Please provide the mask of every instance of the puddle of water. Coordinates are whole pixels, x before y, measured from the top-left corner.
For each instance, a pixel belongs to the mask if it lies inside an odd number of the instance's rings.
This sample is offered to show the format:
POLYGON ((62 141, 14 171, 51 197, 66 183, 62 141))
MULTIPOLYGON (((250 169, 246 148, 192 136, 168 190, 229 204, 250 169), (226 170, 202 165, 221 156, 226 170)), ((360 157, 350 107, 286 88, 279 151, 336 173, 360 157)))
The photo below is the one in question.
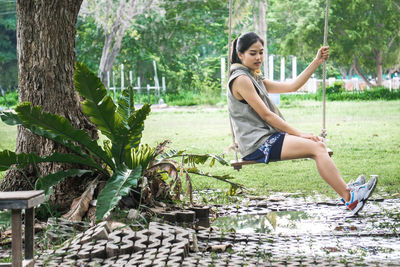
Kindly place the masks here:
POLYGON ((287 235, 298 234, 318 234, 331 231, 335 227, 303 211, 285 211, 281 212, 271 212, 265 215, 239 215, 220 217, 215 220, 212 225, 217 227, 224 232, 235 231, 238 233, 248 234, 255 233, 271 233, 287 235))
MULTIPOLYGON (((374 261, 400 262, 400 240, 397 236, 393 235, 393 227, 398 227, 397 217, 395 214, 395 220, 387 222, 396 225, 388 227, 387 225, 377 227, 374 223, 368 222, 369 217, 351 218, 352 222, 346 223, 349 218, 343 217, 343 210, 331 207, 328 209, 320 208, 303 211, 289 211, 273 212, 263 215, 234 215, 217 218, 211 225, 217 227, 223 232, 236 231, 236 233, 245 234, 263 233, 270 234, 276 237, 267 240, 259 245, 261 251, 269 251, 274 255, 296 255, 330 257, 347 257, 351 258, 358 257, 363 260, 374 261), (369 236, 364 234, 372 233, 376 230, 383 230, 391 236, 369 236), (363 233, 362 237, 356 234, 363 233)), ((385 217, 378 220, 389 220, 385 217)))

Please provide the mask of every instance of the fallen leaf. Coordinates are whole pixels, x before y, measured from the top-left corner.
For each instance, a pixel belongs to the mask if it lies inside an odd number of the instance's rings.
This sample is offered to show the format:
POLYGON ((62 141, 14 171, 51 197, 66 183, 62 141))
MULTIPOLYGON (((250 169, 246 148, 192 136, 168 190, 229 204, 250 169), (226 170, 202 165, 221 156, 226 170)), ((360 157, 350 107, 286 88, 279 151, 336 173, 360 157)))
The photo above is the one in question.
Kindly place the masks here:
POLYGON ((98 183, 98 179, 96 177, 88 186, 88 187, 82 195, 73 201, 70 211, 62 216, 63 218, 74 221, 81 221, 83 216, 85 215, 89 208, 89 204, 92 199, 93 199, 93 195, 98 183))
POLYGON ((167 160, 164 160, 163 162, 156 164, 150 167, 146 170, 146 176, 154 176, 154 173, 158 171, 163 171, 167 172, 170 177, 175 177, 179 174, 178 173, 177 167, 175 162, 167 160))

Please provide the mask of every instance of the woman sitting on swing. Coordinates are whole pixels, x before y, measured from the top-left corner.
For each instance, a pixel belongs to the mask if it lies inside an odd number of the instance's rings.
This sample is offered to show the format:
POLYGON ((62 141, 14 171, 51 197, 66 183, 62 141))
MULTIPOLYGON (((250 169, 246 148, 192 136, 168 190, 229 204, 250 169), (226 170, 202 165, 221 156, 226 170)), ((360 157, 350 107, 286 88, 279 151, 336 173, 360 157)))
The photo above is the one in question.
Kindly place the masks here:
POLYGON ((264 56, 264 42, 256 33, 248 32, 234 40, 232 47, 231 62, 228 96, 228 106, 234 131, 243 160, 267 163, 271 161, 305 158, 310 158, 314 159, 320 175, 341 197, 346 206, 355 214, 360 211, 375 188, 377 181, 376 177, 371 178, 368 184, 364 175, 360 175, 354 183, 346 184, 328 153, 325 145, 318 136, 300 131, 287 123, 278 109, 267 95, 271 93, 283 93, 294 92, 304 85, 320 64, 329 58, 329 47, 324 46, 319 49, 315 58, 307 68, 295 79, 291 82, 277 82, 269 80, 263 78, 260 69, 264 56))

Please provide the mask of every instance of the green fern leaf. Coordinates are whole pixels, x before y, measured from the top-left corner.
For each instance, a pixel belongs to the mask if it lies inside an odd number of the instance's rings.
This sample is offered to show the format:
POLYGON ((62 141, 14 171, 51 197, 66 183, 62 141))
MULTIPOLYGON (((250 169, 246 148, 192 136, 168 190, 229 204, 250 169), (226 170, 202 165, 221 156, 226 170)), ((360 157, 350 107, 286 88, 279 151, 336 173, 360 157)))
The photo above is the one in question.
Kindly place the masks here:
POLYGON ((29 164, 35 164, 43 162, 55 162, 64 163, 79 164, 84 165, 98 169, 100 171, 105 172, 96 162, 92 161, 87 161, 83 158, 77 155, 73 154, 53 153, 51 156, 41 157, 36 154, 32 153, 27 154, 23 153, 16 154, 16 153, 8 150, 0 151, 0 171, 4 171, 11 167, 12 165, 16 164, 22 167, 29 164))
POLYGON ((78 92, 85 100, 82 104, 84 113, 89 116, 90 120, 96 125, 101 132, 111 140, 113 144, 118 142, 119 139, 127 134, 127 129, 124 127, 122 117, 116 111, 116 106, 111 97, 107 96, 107 92, 104 85, 99 78, 82 63, 76 63, 75 82, 75 87, 78 92))
POLYGON ((133 170, 129 169, 125 166, 121 166, 113 175, 108 181, 106 185, 100 193, 97 200, 96 215, 96 220, 101 220, 111 212, 115 207, 118 203, 120 199, 124 196, 128 195, 131 187, 136 187, 141 174, 141 167, 139 166, 133 170))
POLYGON ((18 115, 11 112, 5 112, 0 115, 1 118, 6 124, 14 126, 17 125, 22 125, 32 133, 52 140, 68 148, 76 153, 82 157, 87 161, 94 162, 92 158, 82 150, 82 148, 78 146, 71 142, 71 140, 62 136, 45 131, 34 125, 29 123, 24 123, 18 116, 18 115))
MULTIPOLYGON (((60 143, 72 149, 76 152, 82 155, 82 151, 67 141, 74 141, 84 146, 88 150, 102 160, 113 169, 115 169, 115 164, 107 154, 97 143, 96 141, 90 138, 86 131, 74 128, 71 124, 70 121, 63 117, 58 115, 42 111, 42 107, 38 106, 34 107, 29 102, 25 102, 16 107, 15 109, 23 125, 33 132, 60 143)), ((89 157, 85 157, 88 162, 89 157)))
POLYGON ((102 101, 107 94, 106 88, 99 78, 92 72, 88 68, 84 63, 76 62, 75 81, 75 87, 78 92, 83 98, 88 99, 96 104, 102 101))
POLYGON ((124 122, 127 123, 128 119, 132 114, 135 110, 134 105, 134 90, 132 86, 129 86, 128 88, 122 91, 120 98, 119 98, 117 111, 123 119, 124 122))
POLYGON ((95 103, 90 100, 86 100, 82 102, 83 111, 104 135, 110 139, 113 143, 117 142, 120 137, 127 133, 127 129, 123 125, 121 116, 116 112, 116 107, 111 97, 110 96, 106 96, 101 103, 95 103))
POLYGON ((41 177, 35 181, 35 190, 44 190, 45 194, 47 195, 51 187, 59 183, 68 177, 79 176, 79 177, 83 175, 88 173, 92 173, 93 172, 89 170, 75 169, 71 169, 64 171, 64 170, 48 175, 44 177, 41 177))
POLYGON ((19 125, 22 123, 17 114, 10 112, 0 112, 0 117, 2 121, 8 125, 12 126, 19 125))
POLYGON ((151 105, 147 104, 144 104, 142 108, 136 111, 130 116, 128 120, 129 130, 128 143, 128 147, 126 148, 137 148, 140 143, 142 137, 142 133, 144 129, 144 122, 151 110, 151 105))

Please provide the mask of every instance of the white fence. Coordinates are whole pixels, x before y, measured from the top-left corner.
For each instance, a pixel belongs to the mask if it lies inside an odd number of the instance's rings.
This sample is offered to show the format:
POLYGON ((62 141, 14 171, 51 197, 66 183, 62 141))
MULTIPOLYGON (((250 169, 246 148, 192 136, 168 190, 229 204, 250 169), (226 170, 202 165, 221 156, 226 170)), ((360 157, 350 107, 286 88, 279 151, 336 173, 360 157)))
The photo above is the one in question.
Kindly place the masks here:
POLYGON ((154 74, 154 85, 146 84, 146 86, 142 86, 140 77, 137 77, 135 85, 133 82, 133 75, 132 71, 129 71, 129 80, 125 84, 127 76, 125 73, 123 64, 120 65, 120 76, 121 78, 119 87, 117 84, 115 77, 116 72, 114 71, 107 73, 107 90, 113 93, 114 102, 116 99, 117 91, 121 91, 121 89, 126 89, 130 85, 135 90, 140 104, 143 100, 150 104, 151 95, 154 95, 155 103, 158 104, 163 104, 164 102, 166 90, 166 84, 165 77, 162 77, 161 82, 161 86, 158 78, 156 62, 153 60, 154 74))
MULTIPOLYGON (((369 88, 365 81, 361 79, 355 78, 343 80, 342 79, 328 78, 326 85, 331 86, 336 82, 343 82, 344 88, 349 91, 362 91, 369 88)), ((300 92, 304 92, 315 93, 318 88, 322 87, 322 80, 316 79, 311 77, 304 86, 299 89, 300 92)), ((383 82, 383 86, 392 90, 396 90, 400 88, 400 77, 393 77, 395 78, 384 80, 383 82)), ((374 81, 370 82, 374 85, 376 84, 374 81)))
MULTIPOLYGON (((294 56, 289 56, 287 61, 291 61, 292 73, 290 78, 286 78, 285 71, 285 57, 277 55, 269 55, 268 62, 266 59, 263 64, 268 64, 268 74, 266 77, 271 80, 275 80, 276 74, 274 77, 274 59, 280 58, 280 81, 289 81, 297 77, 297 58, 294 56)), ((327 78, 327 86, 332 86, 336 81, 343 82, 345 89, 350 91, 354 90, 358 91, 368 89, 368 85, 361 79, 355 78, 343 80, 339 79, 331 78, 327 78)), ((322 80, 312 77, 297 91, 304 92, 315 93, 322 85, 322 80)), ((396 76, 391 79, 387 79, 383 81, 383 86, 392 90, 396 90, 400 88, 400 77, 396 76)), ((227 74, 225 70, 225 58, 221 58, 221 84, 222 94, 224 94, 226 87, 225 79, 227 74)), ((375 85, 375 80, 370 82, 375 85)))

